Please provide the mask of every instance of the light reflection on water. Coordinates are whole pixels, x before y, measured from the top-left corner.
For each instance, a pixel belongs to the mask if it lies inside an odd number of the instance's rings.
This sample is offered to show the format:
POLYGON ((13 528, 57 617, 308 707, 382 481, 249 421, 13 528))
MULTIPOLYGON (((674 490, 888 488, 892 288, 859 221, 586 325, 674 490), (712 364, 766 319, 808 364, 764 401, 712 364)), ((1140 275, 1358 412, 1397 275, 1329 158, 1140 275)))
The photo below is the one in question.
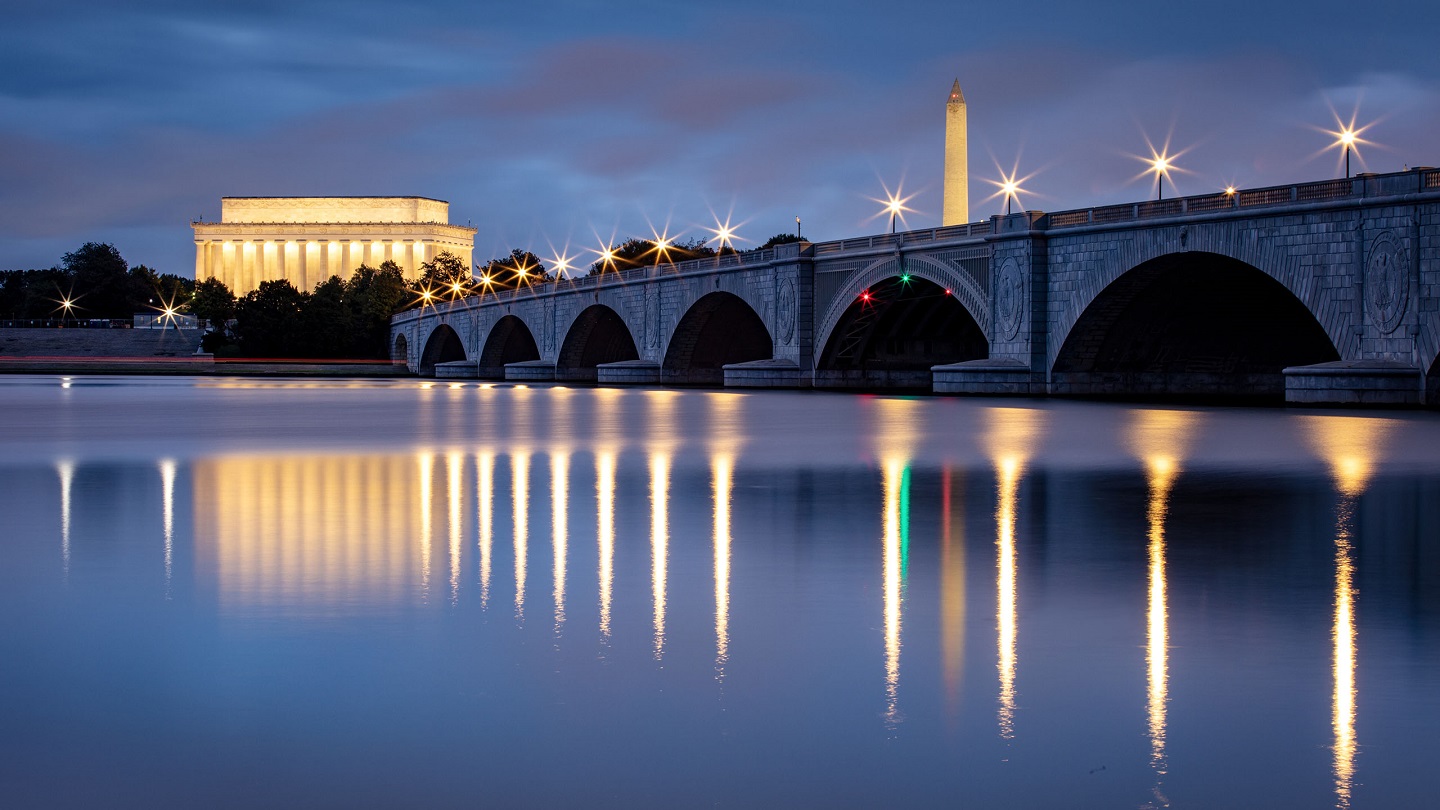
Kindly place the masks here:
POLYGON ((1356 650, 1354 533, 1358 501, 1373 474, 1377 458, 1383 457, 1389 424, 1359 417, 1305 417, 1308 437, 1318 453, 1329 463, 1339 500, 1336 510, 1335 552, 1334 617, 1332 633, 1334 683, 1332 718, 1336 807, 1351 807, 1355 773, 1355 759, 1358 749, 1356 738, 1356 650))
MULTIPOLYGON (((267 779, 237 793, 244 804, 329 784, 340 800, 390 801, 382 775, 399 766, 425 774, 405 795, 454 805, 482 788, 500 804, 745 805, 940 803, 960 789, 987 805, 1156 806, 1409 804, 1427 788, 1419 764, 1440 752, 1420 731, 1440 720, 1440 663, 1429 644, 1440 640, 1436 574, 1413 563, 1435 553, 1440 460, 1426 468, 1412 449, 1440 435, 1434 418, 857 397, 583 389, 196 386, 220 419, 228 396, 307 396, 398 397, 431 431, 407 447, 355 438, 350 450, 168 446, 136 465, 68 445, 0 469, 17 535, 0 546, 1 608, 44 632, 7 628, 0 688, 41 708, 96 691, 94 677, 119 683, 124 699, 91 698, 80 720, 0 702, 14 719, 0 754, 46 759, 45 721, 94 746, 126 738, 130 712, 158 718, 162 731, 133 754, 181 753, 196 737, 234 756, 240 743, 267 779), (356 787, 280 767, 292 741, 356 787), (533 793, 555 770, 585 774, 604 790, 533 793), (1073 464, 1072 446, 1102 436, 1114 447, 1093 470, 1073 464), (1227 467, 1215 457, 1229 430, 1247 433, 1243 457, 1227 467), (108 650, 100 671, 58 652, 99 643, 108 650), (688 775, 656 786, 655 772, 688 775)), ((82 767, 78 780, 156 791, 155 805, 185 806, 222 781, 209 763, 186 760, 190 794, 147 782, 147 768, 82 767)), ((80 380, 67 395, 97 395, 80 380)))

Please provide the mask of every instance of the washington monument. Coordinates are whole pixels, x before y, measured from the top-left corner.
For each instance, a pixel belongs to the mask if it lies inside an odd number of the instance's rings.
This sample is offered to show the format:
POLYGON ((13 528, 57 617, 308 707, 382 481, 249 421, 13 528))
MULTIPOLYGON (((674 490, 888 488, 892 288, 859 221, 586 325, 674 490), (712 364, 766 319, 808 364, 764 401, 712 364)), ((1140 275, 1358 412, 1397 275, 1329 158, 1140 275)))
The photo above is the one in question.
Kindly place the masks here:
POLYGON ((942 226, 968 223, 968 171, 967 116, 966 104, 957 78, 952 86, 947 100, 946 119, 942 226))

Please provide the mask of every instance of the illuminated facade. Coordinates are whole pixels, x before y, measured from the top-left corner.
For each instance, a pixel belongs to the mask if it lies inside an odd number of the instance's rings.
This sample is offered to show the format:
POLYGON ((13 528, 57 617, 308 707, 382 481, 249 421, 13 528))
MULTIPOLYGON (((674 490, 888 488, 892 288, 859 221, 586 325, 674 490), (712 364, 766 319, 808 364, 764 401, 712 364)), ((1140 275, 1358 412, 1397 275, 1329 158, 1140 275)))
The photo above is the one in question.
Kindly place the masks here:
POLYGON ((395 261, 409 281, 420 277, 420 265, 446 250, 471 266, 475 228, 448 224, 448 202, 419 197, 223 197, 220 223, 192 222, 196 249, 195 279, 217 278, 239 296, 257 288, 262 281, 285 279, 306 292, 334 274, 346 279, 361 263, 376 268, 386 260, 395 261))

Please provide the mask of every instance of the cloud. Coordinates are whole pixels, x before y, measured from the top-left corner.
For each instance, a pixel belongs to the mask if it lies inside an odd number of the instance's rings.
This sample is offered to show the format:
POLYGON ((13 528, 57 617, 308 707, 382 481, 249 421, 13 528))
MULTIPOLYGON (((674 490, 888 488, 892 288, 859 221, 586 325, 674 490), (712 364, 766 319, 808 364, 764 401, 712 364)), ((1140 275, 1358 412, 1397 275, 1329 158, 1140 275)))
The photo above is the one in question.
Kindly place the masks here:
MULTIPOLYGON (((1026 204, 1051 210, 1144 198, 1153 193, 1139 160, 1147 136, 1185 150, 1175 181, 1182 193, 1313 179, 1335 171, 1319 127, 1330 124, 1327 102, 1348 109, 1362 87, 1361 115, 1382 118, 1368 134, 1388 148, 1365 150, 1367 165, 1381 171, 1440 160, 1433 152, 1440 96, 1440 57, 1405 25, 1377 55, 1326 48, 1321 26, 1308 15, 1257 13, 1242 32, 1208 20, 1225 9, 1185 12, 1192 31, 1121 22, 1124 4, 1037 9, 1021 30, 1008 10, 937 11, 931 4, 893 3, 882 21, 843 3, 774 9, 748 0, 723 7, 620 6, 575 2, 544 13, 505 6, 480 22, 467 18, 468 4, 276 4, 255 10, 242 3, 65 4, 59 11, 21 13, 0 37, 0 267, 49 265, 55 247, 115 234, 126 258, 185 273, 192 264, 189 219, 216 215, 221 195, 418 194, 451 200, 453 218, 478 223, 477 255, 591 239, 591 226, 623 236, 648 232, 646 222, 708 223, 710 207, 735 210, 760 239, 804 217, 807 236, 835 239, 878 227, 871 218, 882 182, 917 190, 915 226, 938 223, 944 94, 958 74, 970 103, 972 217, 992 214, 996 202, 982 203, 995 162, 1036 174, 1026 204)), ((1373 40, 1378 24, 1360 21, 1348 33, 1373 40)))

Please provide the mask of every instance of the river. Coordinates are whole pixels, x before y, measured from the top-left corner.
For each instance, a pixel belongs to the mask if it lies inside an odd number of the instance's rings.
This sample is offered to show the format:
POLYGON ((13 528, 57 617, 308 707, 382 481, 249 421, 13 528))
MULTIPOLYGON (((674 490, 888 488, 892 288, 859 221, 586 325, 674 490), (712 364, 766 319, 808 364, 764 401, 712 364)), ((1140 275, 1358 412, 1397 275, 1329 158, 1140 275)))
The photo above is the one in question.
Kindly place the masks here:
POLYGON ((1140 406, 1059 401, 511 386, 468 382, 0 376, 0 788, 9 807, 477 807, 1416 807, 1432 802, 1440 723, 1440 417, 1433 413, 1140 406))

